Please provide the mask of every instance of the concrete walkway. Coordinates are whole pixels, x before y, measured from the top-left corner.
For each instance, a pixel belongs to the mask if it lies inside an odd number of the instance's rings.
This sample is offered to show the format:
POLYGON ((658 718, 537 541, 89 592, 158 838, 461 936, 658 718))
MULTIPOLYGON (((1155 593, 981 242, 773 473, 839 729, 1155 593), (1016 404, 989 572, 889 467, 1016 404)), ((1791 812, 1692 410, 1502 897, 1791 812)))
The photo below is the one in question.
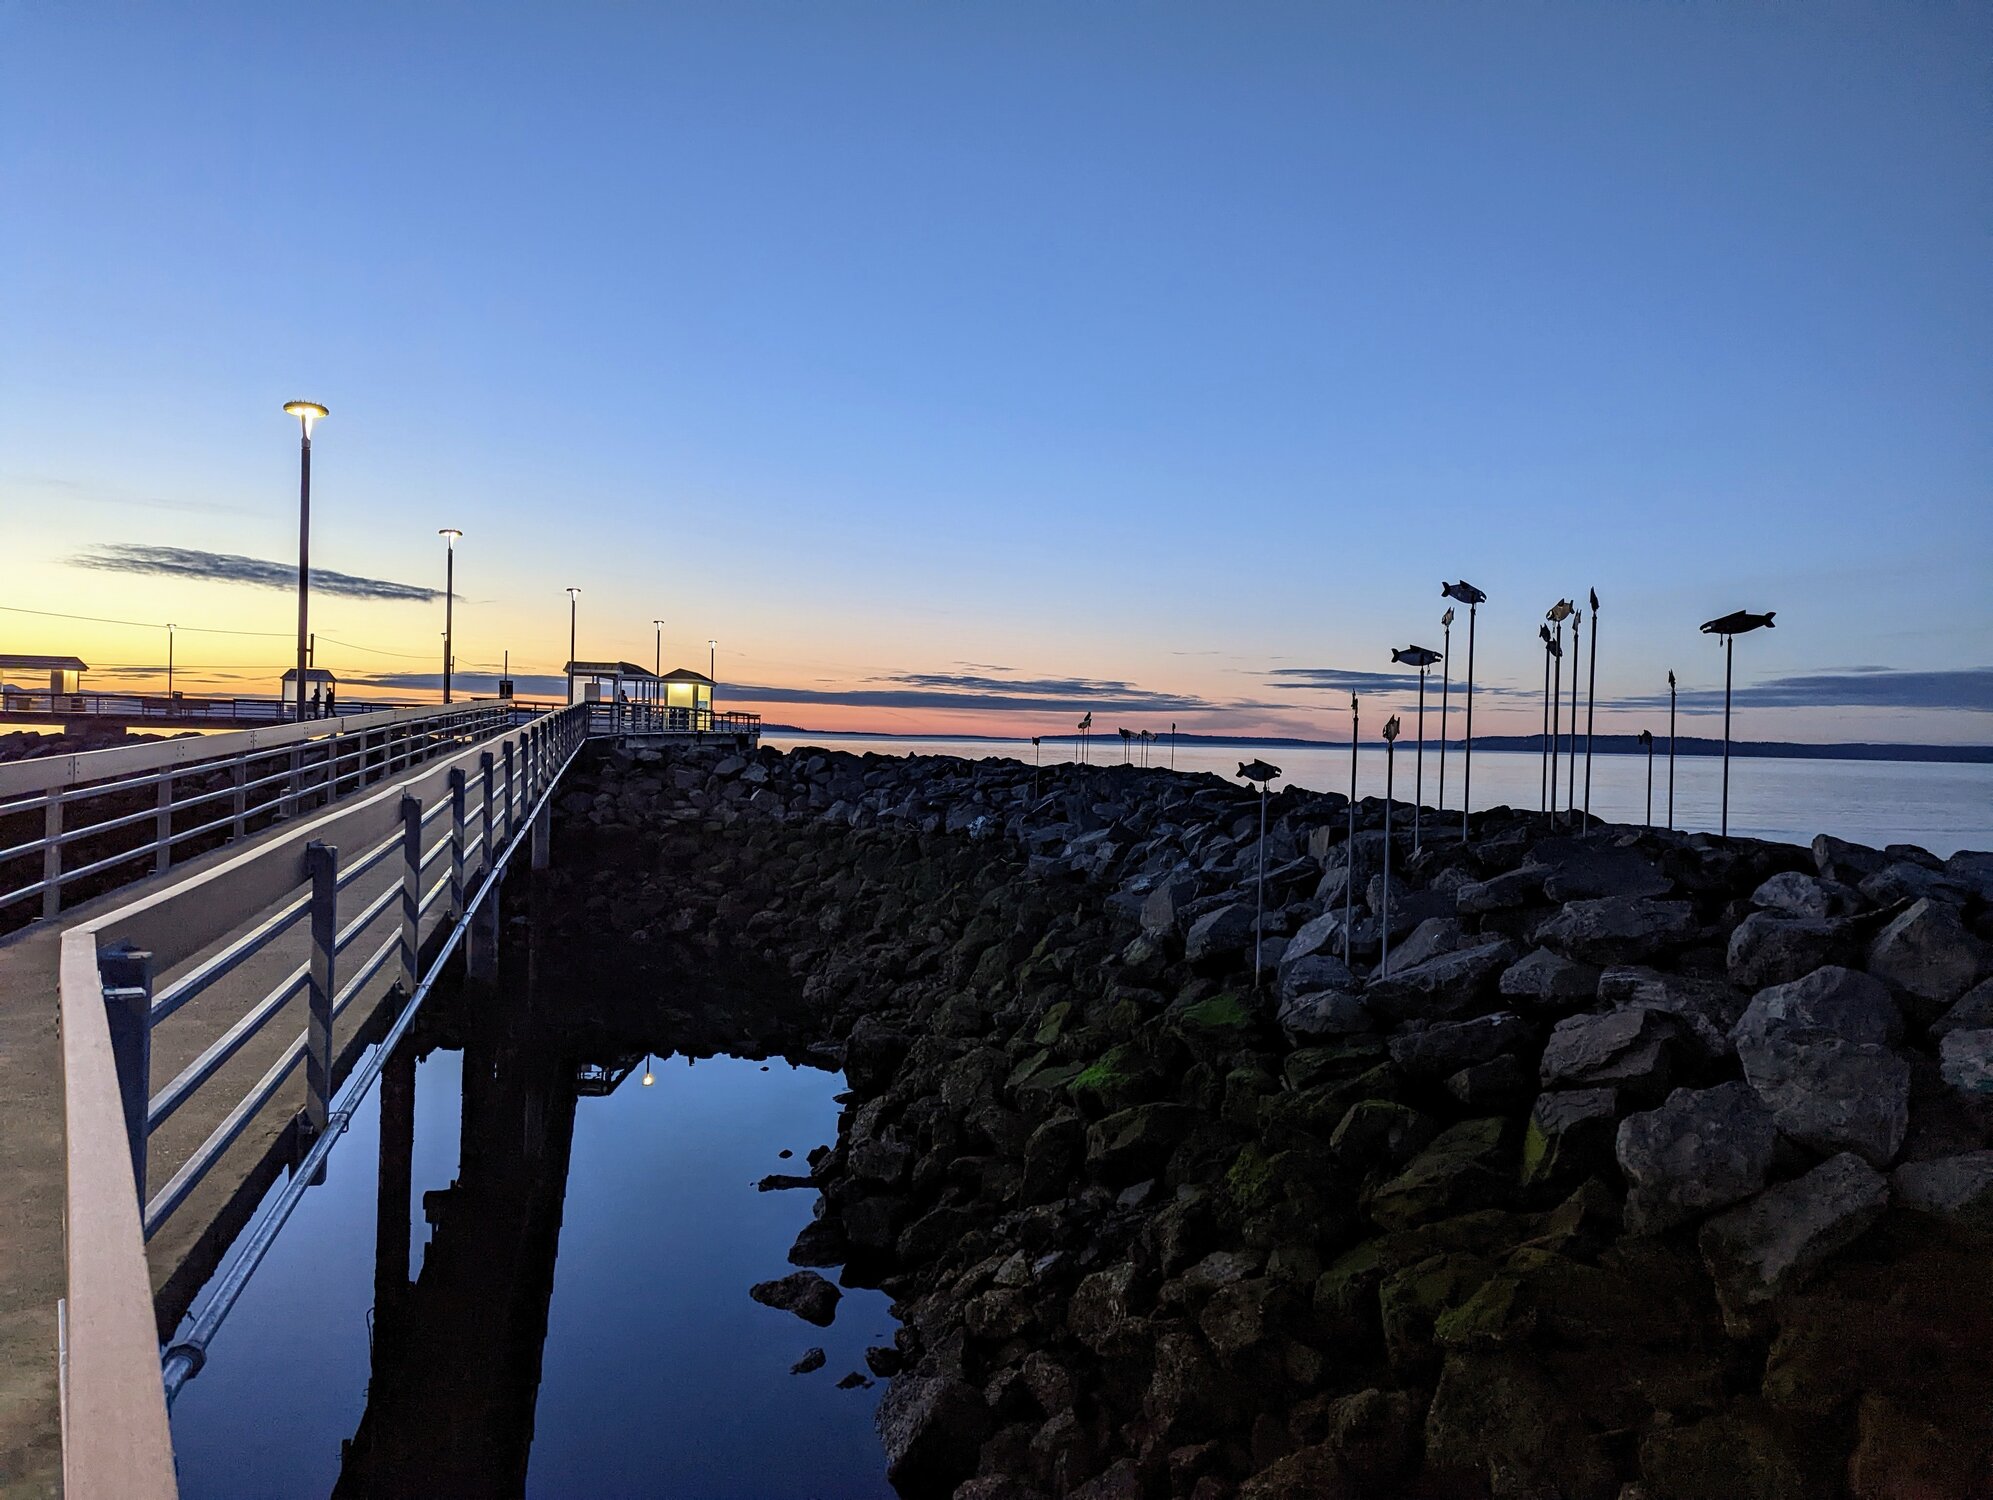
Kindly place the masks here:
MULTIPOLYGON (((57 1303, 64 1293, 64 1167, 57 967, 62 932, 252 848, 294 836, 293 824, 276 827, 177 866, 168 876, 148 878, 0 940, 0 1497, 60 1495, 57 1303)), ((168 1306, 183 1305, 284 1163, 276 1152, 305 1097, 301 1064, 148 1247, 154 1290, 168 1306)), ((154 1032, 151 1075, 155 1095, 256 1000, 272 990, 309 956, 309 923, 303 921, 161 1024, 154 1032)), ((151 1137, 147 1194, 156 1193, 305 1027, 306 1002, 302 990, 151 1137)), ((334 1024, 334 1052, 358 1053, 351 1044, 400 974, 392 957, 334 1024)), ((390 856, 340 894, 342 926, 400 878, 400 860, 390 856)), ((390 903, 341 958, 341 985, 383 941, 399 931, 399 903, 390 903)), ((425 940, 449 919, 440 900, 424 923, 425 940)), ((205 955, 156 978, 162 986, 205 955)))

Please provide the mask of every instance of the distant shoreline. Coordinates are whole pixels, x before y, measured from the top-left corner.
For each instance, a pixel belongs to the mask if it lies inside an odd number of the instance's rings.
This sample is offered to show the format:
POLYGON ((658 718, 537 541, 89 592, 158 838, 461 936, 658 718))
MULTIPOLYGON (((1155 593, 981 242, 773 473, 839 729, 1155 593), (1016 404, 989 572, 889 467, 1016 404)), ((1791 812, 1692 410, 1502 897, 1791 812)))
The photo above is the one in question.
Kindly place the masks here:
MULTIPOLYGON (((1732 757, 1977 764, 1993 764, 1993 746, 1870 743, 1866 742, 1815 743, 1732 741, 1732 757)), ((889 732, 816 730, 799 726, 764 723, 763 734, 790 737, 1029 745, 1029 736, 980 735, 961 733, 913 734, 889 732)), ((1348 749, 1348 741, 1266 736, 1220 736, 1180 733, 1174 737, 1179 746, 1348 749)), ((1541 735, 1475 737, 1476 749, 1540 753, 1545 739, 1541 735)), ((1598 735, 1590 746, 1595 754, 1645 754, 1645 748, 1633 734, 1598 735)), ((1678 736, 1676 751, 1680 756, 1721 756, 1723 742, 1705 736, 1678 736)), ((1118 746, 1117 735, 1096 733, 1091 742, 1098 753, 1118 746)), ((1040 736, 1048 744, 1074 744, 1075 735, 1040 736)), ((1654 747, 1657 758, 1666 756, 1667 739, 1657 736, 1654 747)), ((1363 742, 1362 749, 1383 749, 1383 740, 1363 742)), ((1465 747, 1456 737, 1446 743, 1456 751, 1465 747)), ((1436 750, 1440 742, 1436 737, 1426 740, 1428 750, 1436 750)), ((1160 734, 1154 744, 1168 744, 1170 736, 1160 734)), ((1559 745, 1567 748, 1572 741, 1566 736, 1559 745)), ((1411 748, 1401 737, 1400 748, 1411 748)), ((1583 749, 1583 735, 1576 742, 1583 749)))

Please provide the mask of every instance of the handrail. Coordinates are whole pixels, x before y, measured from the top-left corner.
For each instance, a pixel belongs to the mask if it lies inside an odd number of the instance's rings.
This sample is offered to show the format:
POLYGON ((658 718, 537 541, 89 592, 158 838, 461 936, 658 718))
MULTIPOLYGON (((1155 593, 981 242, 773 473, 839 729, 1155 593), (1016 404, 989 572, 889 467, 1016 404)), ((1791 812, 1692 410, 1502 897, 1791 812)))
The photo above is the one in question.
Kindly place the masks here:
POLYGON ((60 914, 66 885, 150 858, 153 874, 168 870, 189 840, 239 838, 256 826, 353 793, 410 765, 447 755, 523 723, 521 708, 510 700, 485 700, 463 705, 396 710, 84 752, 0 765, 0 819, 41 824, 42 836, 0 846, 0 870, 40 854, 39 879, 0 889, 0 912, 38 895, 43 919, 60 914), (94 802, 110 815, 79 822, 77 809, 94 802), (88 840, 90 858, 78 865, 67 852, 88 840), (120 830, 125 834, 107 854, 103 843, 120 830), (228 798, 233 807, 214 809, 228 798))
POLYGON ((64 1305, 63 1430, 68 1493, 169 1497, 175 1494, 165 1396, 198 1367, 206 1342, 374 1077, 385 1054, 378 1049, 334 1100, 331 1073, 336 1018, 401 955, 399 988, 411 996, 390 1038, 398 1037, 522 840, 541 831, 558 782, 589 733, 589 714, 582 705, 538 717, 502 739, 471 743, 359 798, 337 803, 276 839, 139 897, 63 934, 59 985, 67 1113, 68 1295, 64 1305), (175 1345, 169 1381, 163 1382, 143 1247, 303 1061, 306 1066, 305 1125, 311 1151, 278 1205, 275 1225, 260 1225, 223 1273, 190 1338, 175 1345), (285 975, 155 1097, 150 1092, 150 1028, 302 916, 310 917, 311 961, 285 975), (301 988, 308 998, 310 1021, 151 1200, 145 1200, 146 1140, 154 1127, 193 1096, 301 988), (402 879, 340 918, 339 846, 360 851, 366 861, 402 829, 402 879), (422 974, 416 941, 422 914, 451 891, 475 891, 468 903, 458 896, 442 954, 422 974), (341 956, 389 912, 401 898, 402 928, 343 962, 341 956), (437 808, 450 810, 446 837, 426 848, 422 831, 437 808), (153 977, 190 963, 195 967, 153 996, 153 977), (444 851, 454 856, 441 878, 427 883, 427 869, 444 851), (464 805, 475 787, 476 824, 464 805))

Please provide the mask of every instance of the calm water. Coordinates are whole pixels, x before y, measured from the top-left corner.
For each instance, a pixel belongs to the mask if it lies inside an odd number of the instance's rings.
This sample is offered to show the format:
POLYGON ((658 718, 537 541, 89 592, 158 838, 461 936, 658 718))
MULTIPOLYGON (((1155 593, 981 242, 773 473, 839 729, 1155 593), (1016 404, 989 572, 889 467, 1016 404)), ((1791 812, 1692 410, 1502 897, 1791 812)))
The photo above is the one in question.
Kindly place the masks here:
MULTIPOLYGON (((1734 834, 1804 844, 1821 832, 1878 847, 1894 842, 1912 843, 1943 857, 1961 848, 1993 849, 1993 764, 1734 758, 1731 763, 1730 831, 1734 834)), ((1288 778, 1315 791, 1348 791, 1349 751, 1323 748, 1183 746, 1176 751, 1176 769, 1234 775, 1240 760, 1261 756, 1282 767, 1288 778)), ((1541 799, 1542 761, 1536 752, 1475 751, 1473 805, 1537 808, 1541 799)), ((1034 748, 1026 741, 832 737, 818 738, 769 736, 767 742, 780 748, 809 743, 856 752, 1011 757, 1030 763, 1034 748)), ((1608 820, 1637 823, 1646 815, 1647 761, 1636 755, 1593 756, 1591 811, 1608 820)), ((1720 814, 1721 758, 1682 756, 1676 761, 1676 827, 1716 831, 1720 814)), ((1386 782, 1386 754, 1366 749, 1358 757, 1359 795, 1383 795, 1386 782)), ((1393 789, 1401 801, 1412 801, 1417 755, 1400 740, 1393 789)), ((1667 803, 1666 747, 1654 759, 1654 820, 1665 823, 1667 803)), ((1447 805, 1459 809, 1461 758, 1457 743, 1447 755, 1447 805)), ((1096 738, 1090 755, 1096 763, 1121 763, 1123 747, 1117 737, 1096 738)), ((1435 744, 1425 753, 1425 806, 1437 804, 1438 756, 1435 744)), ((1170 747, 1165 739, 1149 746, 1150 766, 1169 766, 1170 747)), ((1069 744, 1041 748, 1047 764, 1071 757, 1069 744)), ((1577 769, 1579 802, 1583 802, 1584 766, 1581 756, 1577 769)))
POLYGON ((332 1156, 328 1181, 309 1192, 215 1342, 207 1368, 183 1390, 172 1416, 184 1496, 276 1497, 362 1494, 737 1497, 890 1497, 870 1416, 884 1388, 835 1389, 871 1344, 890 1343, 894 1326, 883 1294, 847 1288, 830 1329, 751 1302, 750 1284, 792 1272, 785 1254, 815 1202, 808 1190, 757 1192, 767 1172, 807 1172, 806 1151, 835 1137, 837 1074, 723 1057, 655 1062, 655 1086, 642 1086, 643 1061, 605 1097, 575 1096, 573 1073, 524 1048, 487 1053, 473 1043, 467 1094, 465 1053, 435 1051, 415 1069, 413 1133, 389 1127, 413 1173, 407 1271, 375 1279, 382 1087, 332 1156), (825 1348, 829 1361, 809 1376, 788 1373, 809 1346, 825 1348))

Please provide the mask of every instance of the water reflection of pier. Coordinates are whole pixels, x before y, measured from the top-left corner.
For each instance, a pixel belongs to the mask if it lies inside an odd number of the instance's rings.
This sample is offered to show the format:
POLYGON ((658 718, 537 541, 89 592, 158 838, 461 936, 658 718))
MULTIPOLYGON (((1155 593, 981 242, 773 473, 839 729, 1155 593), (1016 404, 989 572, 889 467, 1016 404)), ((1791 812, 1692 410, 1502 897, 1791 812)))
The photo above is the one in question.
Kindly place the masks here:
POLYGON ((381 1081, 381 1157, 372 1366, 367 1405, 355 1436, 346 1444, 335 1496, 504 1496, 524 1493, 570 1160, 578 1081, 576 1064, 534 1021, 529 986, 506 986, 466 1032, 458 1173, 450 1187, 423 1194, 423 1213, 433 1229, 417 1279, 409 1280, 416 1057, 411 1049, 391 1061, 381 1081))

